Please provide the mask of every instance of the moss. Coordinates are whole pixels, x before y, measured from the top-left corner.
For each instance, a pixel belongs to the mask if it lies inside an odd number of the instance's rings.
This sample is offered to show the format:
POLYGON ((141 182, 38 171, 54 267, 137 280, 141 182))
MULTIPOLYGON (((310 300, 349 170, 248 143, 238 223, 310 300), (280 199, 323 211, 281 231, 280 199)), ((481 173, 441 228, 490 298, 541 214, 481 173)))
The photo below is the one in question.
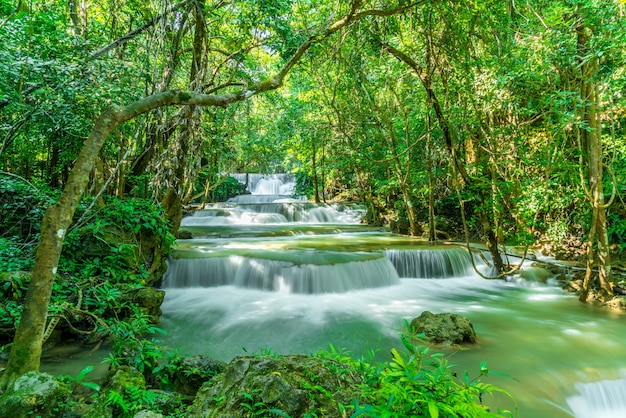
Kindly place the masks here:
POLYGON ((186 101, 190 100, 192 96, 188 93, 184 92, 180 92, 179 95, 179 99, 182 101, 186 101))

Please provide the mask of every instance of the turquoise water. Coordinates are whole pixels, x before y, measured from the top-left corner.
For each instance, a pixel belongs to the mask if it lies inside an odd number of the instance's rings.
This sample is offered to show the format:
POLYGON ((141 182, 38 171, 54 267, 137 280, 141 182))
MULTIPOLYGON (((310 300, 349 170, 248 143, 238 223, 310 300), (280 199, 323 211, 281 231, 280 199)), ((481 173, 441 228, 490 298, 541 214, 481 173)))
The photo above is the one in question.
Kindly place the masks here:
MULTIPOLYGON (((490 369, 509 375, 488 377, 487 381, 501 386, 515 395, 520 417, 569 417, 578 405, 567 402, 577 396, 581 384, 621 378, 626 371, 626 335, 623 331, 623 316, 579 303, 575 297, 563 292, 548 272, 528 268, 525 277, 541 277, 543 281, 513 277, 506 281, 483 279, 466 263, 463 274, 446 278, 399 278, 392 283, 371 288, 298 294, 284 288, 265 290, 234 284, 204 286, 198 283, 184 288, 174 283, 165 287, 166 297, 163 307, 162 326, 169 331, 168 342, 191 354, 204 353, 228 362, 235 355, 269 349, 278 353, 310 353, 329 348, 329 344, 349 351, 355 356, 367 356, 374 349, 377 360, 387 360, 390 348, 400 346, 399 337, 405 322, 425 311, 461 313, 471 319, 478 335, 478 342, 467 350, 444 349, 461 374, 465 370, 477 376, 480 363, 486 361, 490 369)), ((297 251, 320 251, 319 263, 306 266, 311 269, 322 268, 324 259, 333 266, 323 274, 339 277, 351 272, 356 282, 365 274, 353 266, 350 257, 331 261, 323 256, 326 248, 364 251, 370 238, 376 255, 385 246, 415 251, 432 252, 427 246, 398 241, 387 235, 357 234, 351 244, 351 234, 293 237, 286 239, 232 239, 203 243, 197 239, 181 246, 187 252, 213 250, 203 256, 232 251, 240 257, 235 271, 250 269, 260 271, 273 250, 278 252, 287 275, 298 275, 298 265, 305 264, 315 253, 300 258, 297 251), (241 257, 242 252, 250 256, 254 248, 264 255, 258 260, 241 257), (251 262, 253 267, 242 265, 251 262)), ((511 402, 503 401, 502 407, 512 408, 511 402)), ((581 417, 594 417, 582 411, 581 417)), ((362 253, 353 255, 358 260, 362 253)))

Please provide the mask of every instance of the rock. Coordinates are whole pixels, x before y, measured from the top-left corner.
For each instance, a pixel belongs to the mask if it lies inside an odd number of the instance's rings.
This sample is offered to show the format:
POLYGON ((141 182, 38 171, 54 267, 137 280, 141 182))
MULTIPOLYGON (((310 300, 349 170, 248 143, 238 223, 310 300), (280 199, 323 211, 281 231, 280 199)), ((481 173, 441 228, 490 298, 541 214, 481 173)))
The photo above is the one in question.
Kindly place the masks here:
POLYGON ((467 318, 458 314, 448 313, 434 314, 428 311, 424 311, 419 317, 414 318, 411 322, 411 329, 416 334, 423 333, 430 342, 445 345, 465 343, 476 343, 476 335, 471 321, 467 318))
POLYGON ((604 303, 604 306, 610 309, 617 311, 625 311, 626 309, 626 297, 621 296, 623 297, 615 297, 608 301, 604 303))
POLYGON ((144 313, 149 316, 151 323, 158 324, 160 316, 162 312, 160 308, 165 296, 165 291, 151 287, 141 287, 139 288, 132 288, 123 291, 123 295, 121 299, 121 303, 134 304, 144 313))
POLYGON ((349 372, 346 366, 331 360, 301 355, 286 355, 277 357, 239 356, 233 359, 224 372, 213 381, 205 383, 198 392, 196 398, 187 415, 189 417, 208 417, 233 418, 252 415, 269 416, 272 408, 292 417, 313 416, 342 417, 339 405, 348 405, 360 394, 359 385, 363 380, 349 372))
POLYGON ((135 414, 133 418, 163 418, 162 414, 147 410, 143 410, 135 414))
POLYGON ((109 418, 120 416, 119 406, 112 404, 109 400, 109 396, 112 391, 124 396, 131 387, 134 392, 142 391, 146 389, 145 379, 141 373, 132 367, 126 366, 121 366, 109 371, 100 390, 100 394, 92 405, 90 409, 82 418, 109 418))
POLYGON ((564 284, 563 288, 565 291, 578 294, 581 291, 583 283, 583 280, 572 280, 564 284))
POLYGON ((71 393, 70 389, 65 383, 61 382, 49 374, 32 371, 20 376, 8 390, 0 398, 0 417, 15 418, 42 416, 40 417, 58 417, 62 416, 62 412, 59 406, 60 403, 66 402, 71 393))
POLYGON ((192 239, 193 237, 191 231, 183 230, 179 230, 176 237, 178 238, 176 239, 192 239))
POLYGON ((178 361, 173 362, 172 382, 176 391, 181 394, 195 396, 197 392, 204 383, 211 380, 217 375, 225 370, 227 364, 203 355, 185 357, 178 361))

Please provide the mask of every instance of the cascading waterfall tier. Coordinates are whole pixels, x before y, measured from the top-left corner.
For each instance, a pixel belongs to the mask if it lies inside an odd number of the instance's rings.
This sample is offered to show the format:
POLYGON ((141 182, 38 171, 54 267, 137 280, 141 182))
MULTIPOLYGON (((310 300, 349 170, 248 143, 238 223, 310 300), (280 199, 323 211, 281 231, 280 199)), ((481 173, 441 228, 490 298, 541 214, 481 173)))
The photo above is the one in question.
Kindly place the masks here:
POLYGON ((466 276, 471 271, 472 267, 470 256, 465 249, 457 248, 449 248, 451 249, 433 250, 405 250, 389 249, 384 252, 394 266, 400 278, 445 278, 466 276))
POLYGON ((399 278, 393 266, 385 257, 372 258, 368 255, 361 261, 353 261, 325 264, 298 264, 290 261, 273 259, 255 258, 233 255, 225 257, 216 257, 189 259, 169 259, 168 268, 163 287, 170 288, 193 287, 210 287, 226 285, 287 293, 317 294, 322 293, 340 293, 354 290, 395 285, 399 283, 399 278))
POLYGON ((252 173, 247 174, 243 173, 239 173, 235 174, 231 174, 231 176, 243 184, 247 184, 248 190, 254 195, 273 195, 290 196, 294 193, 295 183, 294 175, 290 174, 271 174, 273 175, 252 173))
POLYGON ((605 380, 587 383, 577 383, 575 386, 579 394, 571 397, 567 399, 567 403, 576 418, 621 418, 626 417, 626 377, 621 379, 605 380))
POLYGON ((337 204, 331 205, 317 204, 292 200, 288 201, 280 201, 272 200, 275 196, 266 196, 244 195, 226 203, 212 205, 209 209, 200 210, 182 220, 181 226, 224 225, 236 225, 296 223, 319 224, 358 224, 364 216, 365 208, 359 205, 345 205, 337 204), (265 198, 270 198, 266 203, 265 198))

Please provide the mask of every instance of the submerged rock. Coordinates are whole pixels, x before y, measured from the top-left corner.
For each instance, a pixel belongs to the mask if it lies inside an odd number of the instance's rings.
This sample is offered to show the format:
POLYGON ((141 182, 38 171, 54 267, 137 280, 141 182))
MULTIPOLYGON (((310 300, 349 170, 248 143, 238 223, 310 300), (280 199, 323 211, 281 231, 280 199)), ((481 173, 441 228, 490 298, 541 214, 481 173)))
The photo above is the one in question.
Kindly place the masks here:
POLYGON ((198 392, 197 396, 187 415, 189 417, 212 417, 231 418, 253 415, 269 416, 271 410, 276 410, 292 417, 301 417, 306 415, 335 417, 342 416, 339 405, 349 405, 359 393, 358 386, 361 381, 359 377, 350 373, 346 366, 332 360, 310 357, 303 355, 287 355, 277 357, 239 356, 232 360, 223 373, 212 382, 205 383, 198 392))
POLYGON ((465 343, 476 343, 476 334, 471 321, 467 318, 461 315, 449 313, 434 314, 428 311, 424 311, 419 317, 414 318, 411 322, 411 329, 416 334, 423 333, 430 342, 445 345, 465 343))
POLYGON ((49 374, 32 371, 25 374, 16 379, 13 385, 0 398, 0 417, 10 417, 14 418, 31 417, 56 417, 61 416, 59 405, 67 400, 71 392, 68 386, 49 374))

